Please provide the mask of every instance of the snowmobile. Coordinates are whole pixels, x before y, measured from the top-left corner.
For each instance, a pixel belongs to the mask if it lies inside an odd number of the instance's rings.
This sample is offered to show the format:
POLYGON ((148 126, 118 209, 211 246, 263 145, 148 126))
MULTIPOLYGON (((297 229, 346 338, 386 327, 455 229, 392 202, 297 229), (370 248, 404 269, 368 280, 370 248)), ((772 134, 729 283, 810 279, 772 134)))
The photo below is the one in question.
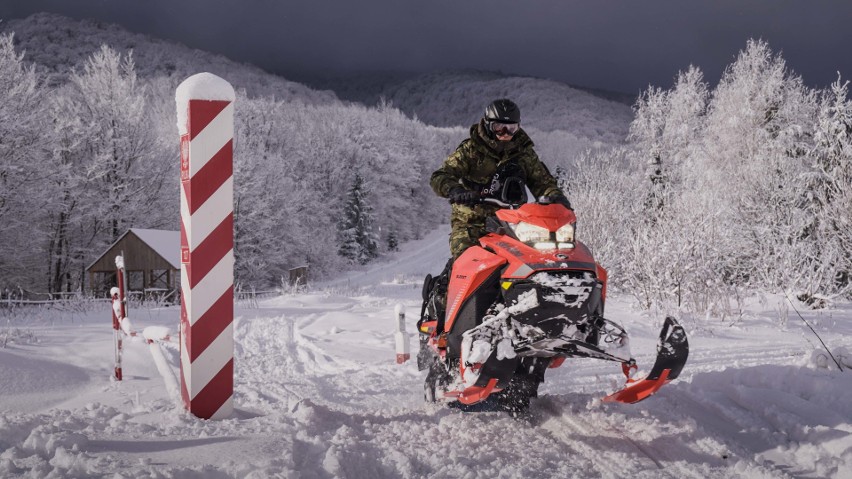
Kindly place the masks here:
POLYGON ((592 358, 619 363, 627 379, 624 388, 604 398, 606 402, 634 403, 646 399, 679 375, 688 357, 688 342, 684 329, 675 318, 666 317, 661 331, 656 361, 646 378, 635 378, 638 367, 630 352, 628 335, 622 326, 604 317, 608 271, 595 261, 590 249, 576 239, 576 217, 573 211, 546 196, 533 203, 510 203, 492 198, 480 200, 501 207, 486 225, 488 233, 479 240, 480 245, 468 248, 438 276, 427 275, 423 288, 423 303, 418 326, 421 347, 417 357, 419 370, 428 370, 424 385, 426 401, 444 401, 463 409, 488 401, 501 410, 524 411, 537 393, 546 370, 560 367, 567 358, 592 358))

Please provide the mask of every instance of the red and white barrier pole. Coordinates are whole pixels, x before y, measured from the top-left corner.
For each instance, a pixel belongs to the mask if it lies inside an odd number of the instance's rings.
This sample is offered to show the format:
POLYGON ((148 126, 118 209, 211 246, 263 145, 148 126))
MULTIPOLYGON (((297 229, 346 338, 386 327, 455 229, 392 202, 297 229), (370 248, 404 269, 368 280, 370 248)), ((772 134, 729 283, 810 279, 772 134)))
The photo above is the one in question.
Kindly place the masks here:
POLYGON ((409 336, 405 329, 405 309, 402 304, 398 304, 395 308, 395 312, 397 319, 397 331, 395 332, 396 352, 396 360, 397 364, 402 364, 410 359, 410 345, 409 336))
POLYGON ((229 417, 233 409, 233 266, 233 114, 234 90, 228 82, 210 73, 200 73, 187 79, 177 88, 176 97, 181 153, 181 306, 180 336, 181 354, 181 396, 185 406, 192 414, 205 419, 220 419, 229 417))
POLYGON ((167 342, 171 342, 171 334, 168 328, 160 326, 149 326, 144 329, 141 334, 147 343, 154 362, 157 369, 164 380, 167 392, 173 400, 177 401, 181 400, 180 388, 177 383, 174 373, 164 356, 160 345, 167 342))
POLYGON ((112 313, 115 347, 115 354, 114 377, 117 381, 122 381, 122 364, 121 364, 123 344, 122 338, 121 323, 127 316, 125 281, 125 268, 123 255, 115 257, 117 282, 118 286, 111 289, 112 305, 112 313))

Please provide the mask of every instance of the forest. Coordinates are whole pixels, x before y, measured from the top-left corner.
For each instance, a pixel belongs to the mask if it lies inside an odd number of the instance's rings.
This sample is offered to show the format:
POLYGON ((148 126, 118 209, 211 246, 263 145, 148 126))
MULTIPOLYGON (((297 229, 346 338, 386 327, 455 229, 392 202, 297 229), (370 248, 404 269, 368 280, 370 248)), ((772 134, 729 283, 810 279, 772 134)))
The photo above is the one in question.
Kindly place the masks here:
MULTIPOLYGON (((849 212, 852 208, 852 105, 848 97, 848 83, 842 78, 822 89, 808 87, 765 42, 751 40, 730 64, 718 84, 710 85, 697 67, 686 66, 670 89, 650 86, 635 102, 629 128, 606 118, 590 104, 561 129, 558 121, 538 122, 527 128, 546 164, 556 173, 577 211, 579 237, 593 248, 600 262, 609 268, 612 285, 636 297, 640 304, 732 315, 743 298, 761 291, 789 291, 816 306, 851 293, 852 231, 849 212), (627 138, 612 141, 612 132, 624 132, 627 138)), ((178 229, 178 154, 173 90, 182 78, 136 65, 134 52, 103 44, 78 64, 50 72, 29 63, 10 32, 0 35, 0 286, 39 292, 84 291, 84 267, 130 227, 178 229)), ((430 174, 467 134, 467 125, 432 126, 417 118, 402 92, 422 103, 427 98, 415 82, 370 106, 291 89, 276 96, 273 83, 251 90, 237 82, 235 141, 235 231, 236 277, 239 284, 261 287, 279 286, 288 268, 307 264, 318 277, 369 262, 409 240, 416 239, 448 220, 448 205, 427 186, 430 174)), ((528 100, 533 79, 493 79, 528 100)), ((426 107, 430 117, 440 117, 441 102, 426 107)))
MULTIPOLYGON (((51 85, 15 51, 11 34, 0 38, 0 83, 5 94, 0 110, 0 151, 3 161, 0 219, 5 226, 0 234, 0 263, 5 285, 37 291, 80 291, 86 265, 130 227, 179 229, 177 130, 175 126, 174 79, 141 79, 136 73, 133 57, 103 46, 58 86, 51 85)), ((372 108, 340 103, 316 104, 283 101, 270 97, 250 97, 241 89, 235 104, 235 231, 238 281, 252 285, 276 285, 287 268, 308 263, 318 275, 346 264, 350 259, 339 256, 336 242, 341 232, 347 195, 358 178, 362 178, 366 201, 371 202, 376 239, 384 244, 415 238, 442 220, 439 201, 427 186, 430 171, 452 146, 451 130, 428 127, 385 105, 372 108)))
POLYGON ((699 69, 692 66, 679 73, 672 89, 649 87, 636 102, 627 144, 610 152, 586 154, 579 158, 565 178, 583 224, 580 234, 594 245, 602 263, 611 268, 611 275, 646 308, 655 305, 729 316, 740 309, 743 299, 764 292, 788 292, 818 308, 838 297, 850 297, 852 261, 852 105, 848 97, 848 82, 840 78, 824 89, 809 88, 764 41, 751 40, 727 68, 717 86, 708 85, 699 69))

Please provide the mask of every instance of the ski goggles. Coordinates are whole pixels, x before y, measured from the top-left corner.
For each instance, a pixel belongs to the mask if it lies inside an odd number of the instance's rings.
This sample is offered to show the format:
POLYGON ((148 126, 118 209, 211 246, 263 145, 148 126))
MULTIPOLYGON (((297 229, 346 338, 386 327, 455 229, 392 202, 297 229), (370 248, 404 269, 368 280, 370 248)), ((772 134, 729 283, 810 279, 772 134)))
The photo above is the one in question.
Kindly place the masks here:
POLYGON ((514 135, 520 129, 519 123, 508 123, 490 122, 490 128, 492 132, 496 135, 514 135))

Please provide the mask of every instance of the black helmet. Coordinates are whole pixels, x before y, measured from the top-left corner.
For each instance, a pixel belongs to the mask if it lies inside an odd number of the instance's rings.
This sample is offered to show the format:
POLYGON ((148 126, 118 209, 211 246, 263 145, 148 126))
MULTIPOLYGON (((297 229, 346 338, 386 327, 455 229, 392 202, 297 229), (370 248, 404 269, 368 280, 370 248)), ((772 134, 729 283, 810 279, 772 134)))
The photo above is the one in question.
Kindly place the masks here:
POLYGON ((509 99, 499 99, 494 101, 486 107, 484 117, 487 122, 510 123, 520 123, 520 111, 517 105, 509 99))

